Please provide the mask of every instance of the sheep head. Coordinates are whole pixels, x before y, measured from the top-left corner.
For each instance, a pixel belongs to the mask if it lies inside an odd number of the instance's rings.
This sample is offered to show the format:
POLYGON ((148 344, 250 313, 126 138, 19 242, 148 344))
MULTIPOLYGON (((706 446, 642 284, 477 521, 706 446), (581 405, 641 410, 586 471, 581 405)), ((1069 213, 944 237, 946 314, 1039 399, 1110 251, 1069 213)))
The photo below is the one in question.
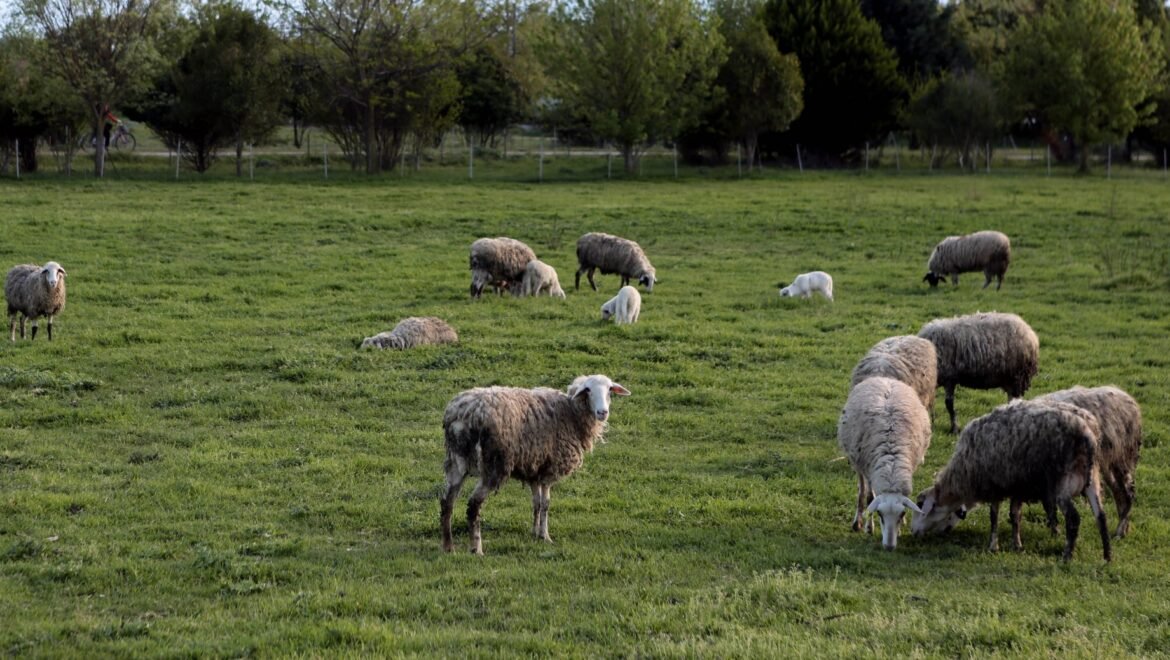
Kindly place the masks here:
POLYGON ((883 493, 875 496, 866 511, 867 515, 876 512, 880 515, 883 548, 887 550, 894 550, 897 545, 897 538, 902 519, 907 508, 919 515, 922 511, 917 504, 904 495, 893 493, 883 493))
POLYGON ((57 288, 58 284, 64 280, 66 273, 62 267, 57 262, 51 261, 45 264, 41 269, 40 273, 47 283, 49 288, 53 289, 57 288))
POLYGON ((967 512, 966 506, 956 499, 952 501, 938 493, 935 485, 919 493, 917 505, 920 511, 912 520, 911 531, 916 537, 929 533, 945 533, 954 528, 961 520, 965 519, 967 512))
POLYGON ((574 380, 567 390, 568 397, 586 402, 595 418, 600 421, 604 421, 608 418, 611 395, 626 396, 630 395, 630 391, 602 374, 587 376, 580 376, 574 380))

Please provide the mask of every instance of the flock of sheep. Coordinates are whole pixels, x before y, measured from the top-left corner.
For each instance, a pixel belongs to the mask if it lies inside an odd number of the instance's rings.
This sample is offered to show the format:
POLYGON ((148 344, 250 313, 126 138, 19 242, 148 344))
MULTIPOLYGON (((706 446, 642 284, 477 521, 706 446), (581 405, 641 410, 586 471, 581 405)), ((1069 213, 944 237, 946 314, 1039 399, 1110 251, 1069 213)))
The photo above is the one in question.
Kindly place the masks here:
MULTIPOLYGON (((988 503, 991 524, 990 549, 997 549, 998 507, 1009 499, 1014 548, 1019 548, 1022 503, 1041 502, 1053 533, 1057 531, 1056 510, 1063 511, 1066 536, 1064 560, 1071 558, 1079 530, 1079 515, 1072 501, 1080 494, 1088 499, 1101 537, 1105 561, 1111 558, 1110 538, 1099 491, 1103 479, 1113 495, 1119 519, 1115 535, 1123 538, 1128 531, 1142 431, 1141 414, 1137 401, 1117 387, 1074 388, 1023 401, 1038 368, 1039 341, 1034 331, 1017 315, 991 312, 926 322, 917 336, 894 336, 876 343, 852 371, 851 388, 838 423, 838 443, 859 478, 853 530, 871 532, 875 514, 880 522, 883 548, 893 550, 907 510, 914 513, 911 529, 915 535, 952 529, 977 503, 988 503), (951 459, 916 500, 911 500, 913 472, 922 464, 931 441, 931 420, 937 387, 945 388, 951 433, 958 432, 953 398, 956 387, 1004 390, 1010 401, 964 426, 951 459)), ((549 541, 548 514, 551 485, 575 471, 604 433, 612 396, 629 396, 629 389, 603 375, 578 376, 564 392, 546 388, 486 387, 464 391, 451 400, 444 413, 446 489, 441 499, 442 548, 453 550, 451 525, 454 503, 468 475, 480 476, 466 509, 472 553, 483 554, 479 515, 486 498, 510 477, 528 484, 532 491, 534 536, 549 541)), ((631 280, 651 291, 658 278, 638 243, 604 233, 587 233, 577 242, 576 288, 583 272, 595 291, 594 271, 621 276, 621 290, 601 306, 602 318, 621 324, 637 322, 642 301, 631 280)), ((520 296, 565 296, 555 270, 519 240, 502 237, 477 239, 470 247, 471 296, 478 299, 486 287, 520 296)), ((45 317, 50 341, 54 316, 65 307, 65 272, 56 261, 43 265, 17 265, 8 272, 5 285, 12 342, 19 317, 21 339, 30 319, 35 340, 39 318, 45 317)), ((960 272, 984 272, 986 288, 995 277, 999 289, 1010 261, 1010 242, 1003 233, 987 231, 942 240, 931 254, 925 279, 932 287, 949 277, 956 286, 960 272)), ((403 349, 458 341, 457 332, 439 317, 413 317, 402 320, 393 330, 364 339, 362 347, 403 349)), ((779 295, 809 297, 814 291, 833 300, 832 276, 818 270, 800 275, 779 295)))

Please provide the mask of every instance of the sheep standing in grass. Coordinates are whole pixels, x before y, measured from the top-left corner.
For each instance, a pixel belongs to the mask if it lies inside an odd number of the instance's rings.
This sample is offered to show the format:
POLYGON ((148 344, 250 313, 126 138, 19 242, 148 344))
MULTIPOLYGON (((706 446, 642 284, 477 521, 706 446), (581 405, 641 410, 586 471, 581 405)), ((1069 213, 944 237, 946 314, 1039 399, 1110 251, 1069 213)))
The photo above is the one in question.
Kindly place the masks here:
POLYGON ((936 319, 923 326, 917 336, 933 342, 937 353, 937 368, 938 386, 944 387, 946 392, 946 405, 951 421, 950 433, 956 433, 958 429, 954 407, 954 390, 959 385, 975 389, 1003 389, 1010 399, 1021 397, 1027 391, 1038 368, 1039 341, 1031 327, 1017 315, 991 312, 944 319, 936 319))
POLYGON ((436 317, 409 317, 402 320, 390 331, 381 333, 364 339, 360 348, 379 348, 406 349, 429 344, 439 344, 456 343, 458 339, 456 331, 444 321, 436 317))
POLYGON ((983 271, 985 277, 984 289, 990 284, 993 277, 997 279, 996 289, 999 290, 1010 262, 1011 251, 1010 240, 1005 234, 997 231, 980 231, 968 235, 947 237, 937 244, 932 252, 928 261, 928 271, 923 280, 929 282, 932 288, 949 275, 954 286, 958 285, 959 273, 983 271))
POLYGON ((858 489, 855 515, 852 526, 854 531, 871 531, 872 522, 866 518, 875 511, 880 515, 883 549, 892 550, 896 549, 898 532, 906 509, 919 513, 919 508, 911 498, 913 473, 922 463, 931 438, 931 425, 929 417, 912 387, 898 380, 877 376, 865 380, 852 388, 838 423, 838 442, 858 477, 858 489))
POLYGON ((798 275, 789 286, 781 288, 779 293, 780 297, 791 297, 810 298, 813 292, 817 292, 831 301, 833 300, 833 282, 830 275, 822 271, 815 271, 798 275))
POLYGON ((522 281, 522 293, 526 296, 539 296, 542 291, 547 292, 549 296, 563 299, 567 296, 559 283, 559 279, 556 270, 550 265, 538 260, 532 260, 527 263, 525 272, 522 281))
POLYGON ((1118 515, 1118 522, 1115 533, 1118 538, 1123 538, 1128 532, 1131 509, 1135 498, 1135 473, 1140 454, 1142 438, 1142 418, 1140 406, 1128 393, 1114 386, 1086 388, 1080 386, 1037 397, 1036 401, 1056 401, 1068 403, 1086 410, 1096 418, 1101 430, 1097 459, 1097 463, 1102 479, 1112 492, 1118 515))
POLYGON ((534 536, 549 542, 548 519, 551 486, 580 467, 595 443, 601 441, 609 414, 611 395, 627 396, 631 392, 602 374, 577 377, 564 392, 547 388, 526 389, 506 387, 478 388, 462 392, 450 401, 444 413, 446 491, 441 500, 442 547, 446 552, 453 549, 451 522, 454 503, 467 476, 478 473, 480 480, 468 502, 467 514, 473 554, 483 554, 480 512, 487 497, 512 477, 529 485, 532 493, 534 536))
POLYGON ((613 318, 616 325, 637 323, 640 313, 641 299, 637 289, 631 286, 624 286, 619 291, 617 295, 601 306, 601 317, 603 321, 613 318))
POLYGON ((851 378, 851 387, 872 376, 883 376, 904 382, 912 387, 928 412, 932 412, 937 390, 937 355, 934 345, 929 341, 916 336, 905 335, 885 338, 873 346, 854 368, 851 378))
POLYGON ((971 421, 964 430, 947 465, 938 473, 932 486, 920 493, 917 503, 923 512, 911 522, 914 535, 950 530, 977 503, 988 502, 990 513, 990 551, 998 550, 998 511, 1001 500, 1009 499, 1014 549, 1021 549, 1020 515, 1022 503, 1040 501, 1051 516, 1058 506, 1064 511, 1066 532, 1065 561, 1071 559, 1078 534, 1080 518, 1072 499, 1081 493, 1088 498, 1102 539, 1104 560, 1111 560, 1111 549, 1105 514, 1100 501, 1099 475, 1096 460, 1101 429, 1094 416, 1082 408, 1058 401, 1031 401, 1017 400, 998 407, 988 414, 971 421))
POLYGON ((629 285, 632 279, 645 287, 648 292, 652 290, 656 280, 656 272, 640 246, 634 241, 604 233, 585 233, 579 239, 577 245, 577 254, 579 265, 575 278, 575 288, 579 289, 581 273, 586 273, 589 282, 594 291, 598 289, 594 279, 594 271, 599 270, 604 275, 614 273, 621 274, 621 286, 629 285))
POLYGON ((481 238, 472 243, 470 250, 469 264, 472 272, 471 297, 479 299, 485 286, 491 284, 498 293, 505 289, 511 290, 514 294, 520 291, 527 264, 536 259, 535 253, 523 242, 507 237, 481 238))
POLYGON ((52 341, 54 316, 62 311, 66 300, 65 271, 57 262, 51 261, 42 266, 27 264, 14 266, 8 271, 5 284, 5 293, 10 324, 10 341, 16 341, 16 324, 19 315, 20 337, 25 338, 25 321, 31 320, 31 340, 37 335, 39 317, 46 316, 47 334, 48 340, 52 341))

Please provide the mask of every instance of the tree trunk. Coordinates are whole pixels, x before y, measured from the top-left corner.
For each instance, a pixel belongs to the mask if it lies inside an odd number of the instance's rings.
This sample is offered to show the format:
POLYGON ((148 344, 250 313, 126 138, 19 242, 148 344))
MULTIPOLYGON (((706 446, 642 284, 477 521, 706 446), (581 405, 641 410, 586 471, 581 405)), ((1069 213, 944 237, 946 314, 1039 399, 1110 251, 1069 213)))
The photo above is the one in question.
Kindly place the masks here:
POLYGON ((37 171, 38 165, 36 150, 37 141, 35 136, 27 136, 19 141, 19 152, 18 156, 20 165, 20 169, 22 173, 32 173, 37 171))
POLYGON ((366 150, 366 173, 371 175, 378 173, 379 159, 376 150, 375 110, 372 95, 367 95, 366 100, 365 129, 364 145, 366 150))
POLYGON ((746 151, 749 174, 751 171, 754 163, 758 145, 758 133, 753 131, 746 134, 744 138, 744 142, 746 151))
POLYGON ((94 143, 94 173, 96 178, 103 178, 106 152, 106 147, 103 132, 103 124, 104 120, 103 113, 99 111, 95 112, 96 119, 92 125, 92 132, 94 143))
POLYGON ((242 139, 237 138, 236 143, 236 159, 235 157, 236 175, 238 178, 242 178, 242 159, 243 143, 242 139))
POLYGON ((631 143, 621 143, 619 146, 622 156, 626 173, 631 175, 636 173, 638 162, 638 157, 635 149, 635 145, 631 143))

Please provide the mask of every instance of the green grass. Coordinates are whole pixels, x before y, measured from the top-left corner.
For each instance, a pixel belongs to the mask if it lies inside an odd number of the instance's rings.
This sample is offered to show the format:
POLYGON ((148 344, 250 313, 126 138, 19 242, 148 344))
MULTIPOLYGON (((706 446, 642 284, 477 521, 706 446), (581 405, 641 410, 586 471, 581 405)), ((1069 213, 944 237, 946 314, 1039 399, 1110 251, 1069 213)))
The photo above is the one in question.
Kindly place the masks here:
MULTIPOLYGON (((57 260, 69 271, 69 300, 51 342, 0 342, 0 654, 43 656, 530 655, 583 656, 1150 656, 1170 648, 1166 547, 1170 534, 1170 458, 1162 453, 1170 410, 1170 183, 1139 171, 1115 178, 770 173, 751 180, 527 183, 459 181, 459 171, 375 179, 274 172, 254 183, 216 176, 178 180, 125 166, 107 181, 49 176, 0 181, 0 265, 57 260), (1117 384, 1142 403, 1147 427, 1132 531, 1105 566, 1091 525, 1084 525, 1074 561, 1061 563, 1062 538, 1049 537, 1037 506, 1027 508, 1023 552, 987 553, 983 510, 946 538, 902 538, 896 553, 881 552, 879 539, 849 532, 856 481, 836 447, 835 426, 854 362, 878 339, 916 330, 931 318, 980 310, 1018 312, 1041 337, 1041 365, 1031 395, 1080 384, 1117 384), (625 384, 634 395, 614 402, 609 434, 580 471, 552 489, 551 546, 530 539, 529 491, 510 482, 485 505, 485 558, 439 552, 443 406, 461 389, 492 384, 563 387, 578 374, 599 372, 625 384), (600 323, 598 308, 618 287, 614 276, 600 278, 603 292, 572 291, 576 236, 595 229, 641 242, 661 278, 634 327, 600 323), (569 299, 467 298, 467 247, 475 238, 505 234, 524 240, 559 271, 569 299), (982 290, 978 273, 934 292, 921 282, 928 251, 943 235, 996 228, 1013 237, 1014 261, 1002 291, 982 290), (360 341, 411 315, 440 315, 460 331, 460 345, 404 352, 358 351, 360 341), (779 299, 776 285, 812 268, 833 273, 838 301, 779 299)), ((933 445, 915 483, 924 488, 954 447, 939 403, 933 445)), ((1004 401, 1002 392, 958 391, 957 412, 967 421, 1004 401)), ((467 547, 463 498, 456 509, 457 545, 467 547)))

